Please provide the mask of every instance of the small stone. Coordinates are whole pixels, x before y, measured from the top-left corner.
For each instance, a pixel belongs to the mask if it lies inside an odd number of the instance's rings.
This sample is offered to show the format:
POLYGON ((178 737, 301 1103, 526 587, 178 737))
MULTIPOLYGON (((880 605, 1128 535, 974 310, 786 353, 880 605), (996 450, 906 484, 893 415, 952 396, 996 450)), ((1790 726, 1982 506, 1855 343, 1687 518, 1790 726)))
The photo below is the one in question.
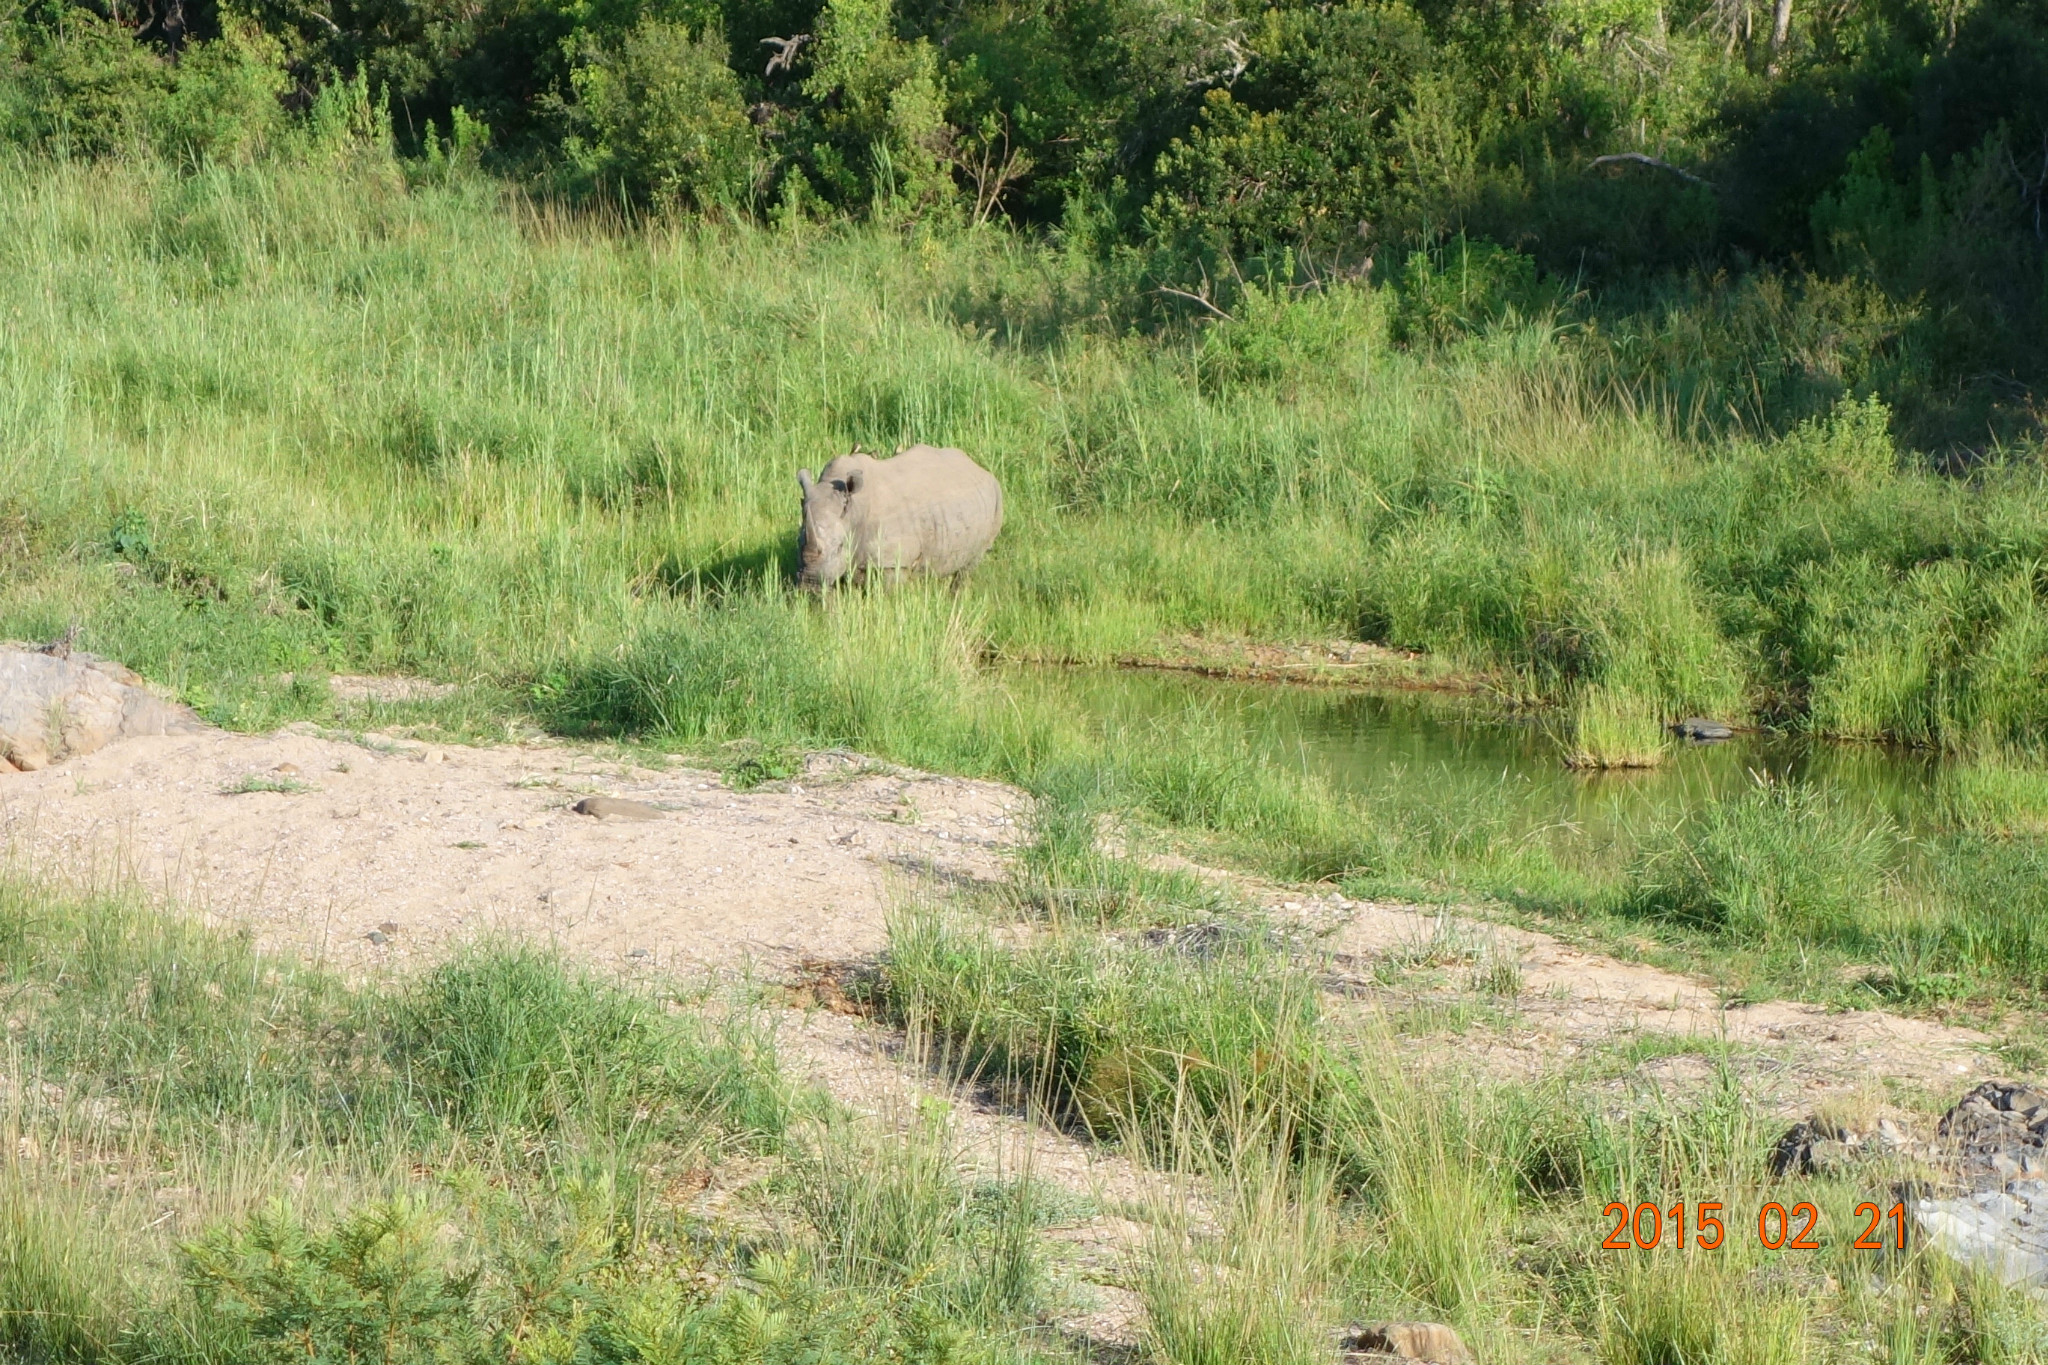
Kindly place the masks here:
POLYGON ((1346 1333, 1340 1348, 1352 1356, 1387 1357, 1402 1361, 1425 1362, 1429 1365, 1474 1365, 1474 1357, 1453 1328, 1445 1324, 1422 1322, 1391 1322, 1354 1329, 1346 1333))
POLYGON ((662 812, 657 808, 644 802, 605 796, 591 796, 577 802, 570 808, 574 813, 603 819, 656 820, 662 818, 662 812))
POLYGON ((1856 1154, 1853 1146, 1847 1142, 1823 1139, 1812 1143, 1807 1152, 1807 1169, 1820 1174, 1830 1174, 1839 1172, 1851 1165, 1856 1154))
POLYGON ((398 934, 403 927, 396 922, 386 921, 379 924, 378 930, 388 936, 398 934))
POLYGON ((644 959, 650 956, 649 950, 642 948, 635 948, 626 955, 633 959, 644 959))
POLYGON ((440 764, 445 762, 446 756, 442 751, 435 749, 426 752, 423 756, 423 761, 429 764, 440 764))
POLYGON ((286 776, 297 776, 300 772, 298 766, 289 762, 281 762, 272 770, 279 774, 286 776))
POLYGON ((367 939, 371 944, 381 946, 388 942, 387 936, 382 932, 377 930, 373 930, 366 935, 367 939))

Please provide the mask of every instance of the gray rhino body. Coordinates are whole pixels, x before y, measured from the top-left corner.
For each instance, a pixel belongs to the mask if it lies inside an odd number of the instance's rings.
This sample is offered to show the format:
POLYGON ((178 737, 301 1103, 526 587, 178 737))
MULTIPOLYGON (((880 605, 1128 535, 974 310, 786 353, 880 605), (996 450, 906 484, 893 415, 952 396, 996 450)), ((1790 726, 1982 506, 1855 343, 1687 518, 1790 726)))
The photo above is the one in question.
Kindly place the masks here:
POLYGON ((876 576, 892 580, 908 572, 958 576, 979 562, 1002 527, 1002 494, 996 478, 958 449, 915 445, 886 460, 858 452, 832 459, 814 480, 807 469, 798 473, 804 501, 800 580, 807 586, 822 587, 847 579, 858 582, 876 576))

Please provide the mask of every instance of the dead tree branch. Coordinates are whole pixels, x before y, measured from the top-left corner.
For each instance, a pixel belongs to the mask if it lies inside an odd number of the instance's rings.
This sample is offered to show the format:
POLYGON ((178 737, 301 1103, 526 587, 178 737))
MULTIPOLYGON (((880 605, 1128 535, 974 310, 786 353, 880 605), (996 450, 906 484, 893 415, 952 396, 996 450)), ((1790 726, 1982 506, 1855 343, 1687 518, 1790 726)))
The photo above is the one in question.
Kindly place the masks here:
POLYGON ((1635 164, 1670 173, 1690 183, 1712 189, 1712 182, 1661 159, 1637 151, 1599 156, 1589 163, 1589 169, 1624 164, 1635 164))
POLYGON ((1225 321, 1236 321, 1230 314, 1200 294, 1167 286, 1159 286, 1157 292, 1191 301, 1199 305, 1215 316, 1225 321))
POLYGON ((761 44, 776 49, 765 66, 764 76, 772 76, 779 70, 790 70, 799 52, 814 41, 814 35, 807 33, 799 33, 786 38, 772 36, 761 39, 761 44))

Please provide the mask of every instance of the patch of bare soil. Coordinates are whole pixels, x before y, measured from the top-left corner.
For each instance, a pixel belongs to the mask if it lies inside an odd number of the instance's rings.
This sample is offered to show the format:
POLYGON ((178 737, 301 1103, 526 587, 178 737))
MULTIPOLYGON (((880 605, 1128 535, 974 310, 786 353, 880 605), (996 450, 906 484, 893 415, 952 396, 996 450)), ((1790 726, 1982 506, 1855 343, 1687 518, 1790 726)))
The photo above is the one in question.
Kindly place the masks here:
POLYGON ((1285 644, 1217 639, 1193 635, 1176 638, 1158 653, 1119 659, 1119 666, 1184 671, 1213 677, 1336 685, 1409 688, 1453 692, 1486 691, 1487 681, 1481 676, 1454 671, 1434 656, 1349 640, 1285 644))
POLYGON ((0 841, 17 864, 77 882, 120 877, 254 933, 259 941, 358 971, 430 958, 482 932, 541 936, 594 960, 633 960, 670 968, 781 972, 804 958, 842 960, 872 955, 881 948, 892 880, 921 874, 970 883, 999 877, 1024 797, 999 785, 873 768, 850 759, 820 756, 805 776, 776 790, 730 791, 713 772, 626 767, 567 746, 472 748, 339 738, 296 729, 261 738, 214 732, 124 742, 57 768, 0 780, 0 841), (655 820, 592 819, 568 808, 592 793, 624 797, 656 807, 655 820))
POLYGON ((1637 1079, 1681 1091, 1710 1081, 1725 1058, 1755 1101, 1789 1117, 1848 1103, 1934 1112, 1990 1069, 1992 1039, 1976 1031, 1874 1010, 1838 1010, 1792 1001, 1726 1002, 1707 984, 1669 970, 1580 950, 1549 935, 1407 905, 1365 902, 1281 900, 1277 911, 1319 933, 1328 957, 1330 987, 1362 1005, 1412 1023, 1417 1033, 1452 1034, 1458 1053, 1532 1076, 1593 1059, 1609 1066, 1618 1054, 1641 1057, 1615 1084, 1637 1079))
MULTIPOLYGON (((1194 673, 1210 677, 1254 681, 1475 693, 1490 691, 1490 680, 1485 676, 1454 670, 1437 657, 1363 642, 1333 641, 1281 644, 1186 635, 1165 642, 1153 652, 1118 657, 1117 667, 1194 673)), ((1030 657, 1021 661, 1061 665, 1076 662, 1064 657, 1030 657)))

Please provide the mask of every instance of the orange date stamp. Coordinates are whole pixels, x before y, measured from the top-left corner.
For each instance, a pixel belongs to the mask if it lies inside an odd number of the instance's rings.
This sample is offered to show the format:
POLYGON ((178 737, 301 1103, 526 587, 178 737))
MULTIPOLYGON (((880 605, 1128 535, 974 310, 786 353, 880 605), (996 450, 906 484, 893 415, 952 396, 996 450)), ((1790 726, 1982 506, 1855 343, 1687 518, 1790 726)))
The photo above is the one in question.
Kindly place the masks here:
MULTIPOLYGON (((1691 1233, 1691 1246, 1702 1251, 1718 1251, 1727 1243, 1726 1206, 1720 1202, 1677 1203, 1667 1209, 1646 1201, 1632 1206, 1616 1200, 1605 1207, 1603 1217, 1615 1220, 1601 1246, 1605 1250, 1652 1250, 1664 1246, 1684 1250, 1691 1233)), ((1767 1250, 1815 1251, 1821 1248, 1822 1213, 1812 1202, 1797 1202, 1789 1207, 1775 1201, 1762 1204, 1755 1219, 1758 1243, 1767 1250)), ((1886 1209, 1873 1201, 1856 1205, 1855 1217, 1865 1221, 1850 1247, 1859 1251, 1905 1250, 1907 1233, 1907 1211, 1902 1201, 1886 1209)))

